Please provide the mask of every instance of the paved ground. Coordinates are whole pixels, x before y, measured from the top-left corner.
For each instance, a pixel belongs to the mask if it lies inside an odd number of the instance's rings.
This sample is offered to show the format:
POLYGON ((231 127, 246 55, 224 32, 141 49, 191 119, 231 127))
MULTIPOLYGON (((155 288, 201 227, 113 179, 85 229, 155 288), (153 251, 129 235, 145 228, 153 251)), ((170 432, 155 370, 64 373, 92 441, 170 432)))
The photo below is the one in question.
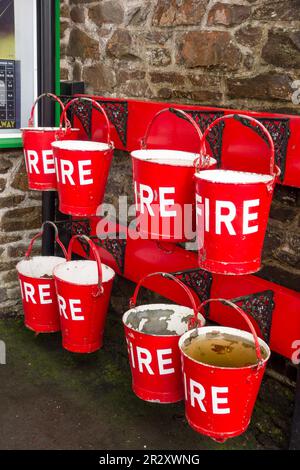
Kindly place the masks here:
POLYGON ((293 405, 293 391, 270 378, 265 378, 250 427, 246 433, 221 445, 192 431, 188 426, 184 418, 183 404, 165 405, 148 404, 135 397, 130 388, 131 379, 121 325, 120 296, 125 294, 115 290, 107 326, 105 346, 101 351, 83 357, 64 351, 61 347, 59 334, 35 336, 23 327, 21 320, 0 320, 0 339, 7 343, 7 364, 0 366, 1 387, 0 394, 0 449, 198 449, 287 449, 293 405))

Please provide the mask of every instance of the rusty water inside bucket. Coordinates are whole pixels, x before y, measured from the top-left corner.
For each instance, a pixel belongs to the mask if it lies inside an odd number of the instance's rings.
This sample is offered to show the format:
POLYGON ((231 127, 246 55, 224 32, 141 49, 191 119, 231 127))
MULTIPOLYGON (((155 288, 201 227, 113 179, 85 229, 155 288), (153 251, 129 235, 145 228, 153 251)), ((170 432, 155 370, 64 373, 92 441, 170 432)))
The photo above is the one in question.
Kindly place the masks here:
POLYGON ((188 322, 193 316, 193 312, 190 308, 172 304, 149 304, 136 307, 128 311, 124 319, 124 323, 130 328, 136 331, 151 335, 164 336, 181 335, 188 330, 188 322))
MULTIPOLYGON (((183 350, 185 354, 196 361, 209 365, 220 367, 225 367, 236 368, 249 366, 258 364, 254 342, 235 333, 222 332, 218 328, 201 335, 201 333, 193 338, 193 337, 188 338, 183 345, 183 350)), ((267 353, 262 346, 261 351, 263 359, 267 358, 267 353)))

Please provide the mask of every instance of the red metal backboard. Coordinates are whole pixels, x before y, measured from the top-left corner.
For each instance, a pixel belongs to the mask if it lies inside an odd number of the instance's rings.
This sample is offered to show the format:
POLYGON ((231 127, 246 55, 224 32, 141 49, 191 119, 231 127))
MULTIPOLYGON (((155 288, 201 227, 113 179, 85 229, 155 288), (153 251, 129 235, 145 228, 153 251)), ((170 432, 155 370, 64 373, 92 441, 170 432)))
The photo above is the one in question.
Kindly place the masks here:
MULTIPOLYGON (((128 113, 126 135, 127 133, 126 146, 122 143, 115 127, 112 124, 112 135, 116 148, 131 151, 140 148, 140 141, 143 136, 150 121, 158 111, 164 108, 172 107, 190 111, 197 111, 205 115, 217 113, 225 114, 242 114, 251 116, 255 118, 262 119, 264 124, 272 122, 281 122, 282 126, 276 127, 274 131, 278 138, 277 155, 280 160, 283 176, 281 183, 289 186, 300 187, 300 116, 279 114, 262 113, 213 107, 196 106, 170 103, 152 102, 134 100, 114 99, 94 95, 95 100, 119 103, 126 103, 128 113)), ((261 172, 266 172, 268 167, 268 146, 258 134, 236 120, 226 121, 221 137, 222 155, 221 159, 223 168, 261 172)), ((149 148, 165 148, 199 152, 199 140, 192 126, 187 122, 170 113, 166 113, 161 116, 153 126, 149 140, 149 148)), ((101 140, 104 135, 105 129, 103 117, 97 110, 93 110, 92 119, 92 139, 101 140)), ((211 153, 209 145, 207 150, 211 153)), ((80 124, 77 119, 76 125, 80 124)))

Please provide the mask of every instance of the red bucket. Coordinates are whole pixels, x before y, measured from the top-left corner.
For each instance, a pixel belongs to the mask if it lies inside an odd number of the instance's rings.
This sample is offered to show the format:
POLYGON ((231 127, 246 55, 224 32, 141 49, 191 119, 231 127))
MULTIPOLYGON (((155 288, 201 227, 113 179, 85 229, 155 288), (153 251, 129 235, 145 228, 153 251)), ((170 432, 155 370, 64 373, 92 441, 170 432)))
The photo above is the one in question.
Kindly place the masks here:
POLYGON ((149 124, 144 137, 141 150, 136 150, 131 153, 133 169, 133 175, 135 198, 138 221, 137 228, 143 238, 148 238, 176 242, 194 239, 195 221, 195 214, 194 175, 195 171, 194 164, 200 157, 202 167, 213 167, 217 164, 215 159, 208 157, 203 161, 202 157, 194 153, 175 150, 166 150, 158 149, 152 150, 147 148, 147 142, 151 128, 155 120, 163 113, 170 111, 190 122, 193 125, 201 141, 202 137, 201 131, 191 116, 179 109, 167 108, 158 112, 153 118, 149 124))
MULTIPOLYGON (((212 301, 220 301, 227 304, 237 310, 247 323, 251 333, 233 328, 217 326, 210 326, 190 330, 181 337, 179 344, 181 351, 185 391, 185 413, 189 424, 195 431, 208 436, 220 442, 224 441, 228 438, 237 436, 243 433, 248 427, 267 362, 270 356, 270 350, 268 346, 263 340, 259 339, 251 322, 243 310, 236 305, 225 299, 210 299, 201 304, 200 309, 212 301), (210 365, 204 362, 200 362, 190 357, 185 350, 193 341, 199 338, 219 338, 227 335, 233 336, 240 340, 252 344, 255 348, 257 359, 257 364, 240 367, 225 367, 218 365, 210 365)), ((199 343, 198 349, 202 348, 199 343)))
POLYGON ((68 249, 67 262, 58 266, 54 270, 54 275, 59 308, 60 313, 63 347, 70 351, 80 353, 90 353, 95 351, 102 347, 104 329, 113 281, 115 273, 111 268, 101 263, 100 257, 96 247, 92 241, 87 237, 83 235, 76 235, 71 238, 68 249), (74 240, 80 238, 89 245, 96 261, 90 260, 83 260, 71 261, 72 249, 74 240))
POLYGON ((27 128, 21 128, 22 134, 25 161, 28 179, 28 187, 32 190, 56 190, 56 174, 53 153, 51 143, 56 140, 58 133, 61 140, 65 139, 72 140, 78 139, 79 129, 71 128, 69 121, 65 118, 65 130, 60 133, 60 128, 52 127, 34 127, 34 112, 37 102, 43 97, 48 97, 57 101, 63 110, 64 106, 60 99, 56 96, 50 93, 44 93, 37 98, 34 103, 32 108, 30 117, 27 128))
POLYGON ((55 266, 64 262, 64 258, 55 256, 38 256, 30 257, 34 241, 42 236, 45 224, 50 224, 54 227, 56 236, 55 237, 65 256, 67 255, 66 251, 58 236, 57 228, 54 223, 48 221, 43 223, 42 229, 31 241, 24 259, 19 262, 16 267, 20 283, 24 314, 25 326, 37 333, 46 333, 55 332, 60 330, 60 324, 59 313, 55 289, 55 285, 52 273, 55 266))
POLYGON ((59 210, 63 213, 75 216, 91 216, 96 215, 97 210, 103 199, 107 180, 113 154, 113 144, 110 140, 110 126, 108 118, 104 110, 96 101, 86 98, 75 98, 67 104, 61 118, 61 122, 68 108, 75 102, 79 100, 83 100, 91 102, 95 107, 103 113, 107 127, 107 143, 80 140, 74 141, 70 141, 66 140, 53 142, 52 146, 55 159, 57 178, 57 184, 59 195, 59 210))
MULTIPOLYGON (((132 308, 123 315, 123 319, 132 377, 132 387, 135 394, 143 400, 160 403, 172 403, 184 399, 184 393, 181 370, 180 355, 178 344, 180 336, 188 330, 189 320, 199 315, 195 300, 191 292, 179 279, 168 273, 152 273, 141 279, 137 285, 130 304, 132 308), (136 307, 136 301, 139 290, 145 279, 155 275, 160 275, 172 279, 184 289, 188 295, 193 308, 171 304, 150 304, 136 307)), ((201 325, 205 323, 205 319, 201 316, 201 325)))
POLYGON ((248 120, 266 136, 271 155, 270 160, 270 174, 264 174, 218 169, 210 169, 206 171, 199 171, 195 173, 196 186, 196 210, 197 216, 198 258, 200 267, 211 272, 222 274, 244 275, 258 271, 261 267, 261 255, 276 178, 281 170, 274 164, 274 146, 272 138, 266 128, 258 121, 248 116, 228 115, 217 119, 207 128, 203 135, 203 142, 212 128, 222 120, 231 118, 248 120))

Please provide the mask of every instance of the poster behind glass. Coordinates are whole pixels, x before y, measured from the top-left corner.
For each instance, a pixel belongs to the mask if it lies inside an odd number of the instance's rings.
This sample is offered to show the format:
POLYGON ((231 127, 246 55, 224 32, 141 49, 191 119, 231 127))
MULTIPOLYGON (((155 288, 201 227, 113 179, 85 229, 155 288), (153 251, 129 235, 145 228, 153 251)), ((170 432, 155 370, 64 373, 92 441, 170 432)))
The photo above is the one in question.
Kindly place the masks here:
POLYGON ((37 82, 36 45, 36 4, 34 0, 0 0, 0 147, 2 138, 7 139, 20 137, 20 128, 27 125, 30 109, 36 95, 37 82))

